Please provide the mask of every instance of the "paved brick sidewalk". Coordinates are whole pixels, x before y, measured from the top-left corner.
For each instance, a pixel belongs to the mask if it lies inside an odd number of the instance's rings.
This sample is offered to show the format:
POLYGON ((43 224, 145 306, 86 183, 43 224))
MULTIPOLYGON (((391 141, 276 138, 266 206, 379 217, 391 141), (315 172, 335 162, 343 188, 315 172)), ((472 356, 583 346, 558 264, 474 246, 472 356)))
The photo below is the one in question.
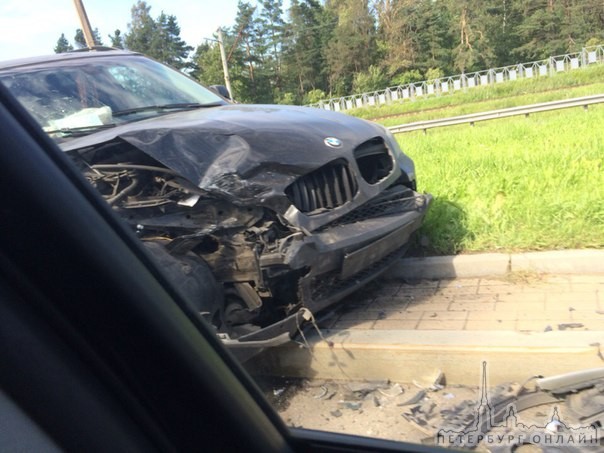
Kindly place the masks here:
POLYGON ((576 330, 604 331, 604 275, 541 275, 528 273, 492 278, 421 281, 413 284, 384 281, 375 282, 344 301, 337 315, 323 322, 323 326, 333 329, 417 330, 489 331, 493 330, 542 332, 550 330, 576 330))

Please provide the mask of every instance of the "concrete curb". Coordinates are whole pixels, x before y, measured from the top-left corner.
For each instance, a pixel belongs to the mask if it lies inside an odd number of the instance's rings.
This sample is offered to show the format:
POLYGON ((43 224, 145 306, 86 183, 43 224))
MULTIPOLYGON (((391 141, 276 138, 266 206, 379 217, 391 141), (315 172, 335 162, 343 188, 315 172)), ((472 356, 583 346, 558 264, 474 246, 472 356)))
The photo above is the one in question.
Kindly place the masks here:
POLYGON ((489 276, 501 276, 510 272, 521 271, 560 274, 595 274, 604 273, 604 250, 570 250, 535 252, 513 254, 493 253, 470 255, 442 256, 419 258, 404 258, 385 273, 385 278, 398 279, 402 278, 413 279, 468 278, 475 278, 489 276))
POLYGON ((268 350, 253 366, 252 374, 324 379, 359 380, 388 379, 394 382, 411 382, 426 374, 436 374, 437 370, 443 371, 449 384, 477 385, 480 381, 481 364, 486 360, 489 364, 489 379, 493 382, 521 382, 531 375, 538 374, 549 376, 566 373, 580 369, 600 367, 599 345, 602 340, 602 332, 593 331, 575 332, 562 332, 558 331, 526 333, 503 331, 464 331, 352 330, 327 330, 323 332, 328 344, 316 335, 308 336, 313 351, 292 344, 268 350))

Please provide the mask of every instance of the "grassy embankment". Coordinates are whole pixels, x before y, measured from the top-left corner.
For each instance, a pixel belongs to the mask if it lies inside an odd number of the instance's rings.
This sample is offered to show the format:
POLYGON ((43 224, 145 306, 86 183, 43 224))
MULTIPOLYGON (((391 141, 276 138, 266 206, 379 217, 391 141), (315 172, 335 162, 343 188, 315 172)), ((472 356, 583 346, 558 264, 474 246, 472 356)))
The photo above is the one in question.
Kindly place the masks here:
POLYGON ((378 121, 383 124, 389 126, 416 121, 454 116, 503 108, 604 93, 604 64, 580 70, 556 74, 552 77, 538 77, 482 87, 477 87, 438 96, 419 98, 413 101, 408 100, 396 102, 387 105, 347 110, 346 113, 363 118, 378 121))
MULTIPOLYGON (((463 252, 508 251, 604 247, 604 105, 592 105, 587 112, 578 108, 479 123, 474 127, 463 125, 429 130, 425 136, 422 132, 399 134, 397 138, 406 152, 415 160, 420 190, 432 193, 436 198, 421 230, 422 250, 429 254, 446 254, 463 252)), ((473 111, 482 111, 604 92, 604 83, 596 82, 594 73, 602 79, 604 67, 533 81, 520 81, 469 93, 401 104, 406 110, 403 122, 400 117, 377 120, 384 124, 397 124, 437 117, 448 117, 473 111), (492 99, 498 92, 506 98, 492 99), (589 85, 579 87, 581 81, 589 85)), ((384 111, 376 112, 373 117, 384 115, 384 111)))

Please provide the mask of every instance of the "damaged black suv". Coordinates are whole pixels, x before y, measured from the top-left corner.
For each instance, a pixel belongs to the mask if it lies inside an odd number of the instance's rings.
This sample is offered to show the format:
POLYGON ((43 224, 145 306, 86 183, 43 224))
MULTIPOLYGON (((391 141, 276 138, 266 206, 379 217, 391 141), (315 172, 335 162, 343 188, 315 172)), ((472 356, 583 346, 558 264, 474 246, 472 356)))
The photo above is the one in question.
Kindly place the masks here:
POLYGON ((418 230, 432 197, 416 192, 414 165, 387 130, 378 125, 338 113, 301 107, 233 104, 179 72, 137 53, 108 50, 62 54, 0 63, 0 79, 74 162, 110 205, 129 224, 200 314, 211 323, 227 345, 259 347, 287 342, 303 322, 377 276, 405 253, 411 234, 418 230))

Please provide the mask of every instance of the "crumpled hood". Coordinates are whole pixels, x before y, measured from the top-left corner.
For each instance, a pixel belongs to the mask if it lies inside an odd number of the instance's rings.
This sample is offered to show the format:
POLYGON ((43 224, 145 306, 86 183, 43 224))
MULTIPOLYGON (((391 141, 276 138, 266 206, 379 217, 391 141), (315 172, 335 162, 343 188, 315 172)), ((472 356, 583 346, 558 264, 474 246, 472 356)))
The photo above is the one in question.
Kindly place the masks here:
POLYGON ((300 176, 342 156, 351 156, 351 151, 358 145, 371 138, 384 135, 383 127, 344 114, 303 107, 248 105, 226 105, 173 113, 141 121, 125 124, 60 144, 63 150, 68 151, 86 148, 120 139, 132 145, 181 175, 205 191, 225 196, 238 204, 254 203, 269 204, 270 198, 281 198, 284 203, 284 189, 300 176), (324 143, 325 137, 336 137, 343 142, 342 148, 333 149, 324 143))

